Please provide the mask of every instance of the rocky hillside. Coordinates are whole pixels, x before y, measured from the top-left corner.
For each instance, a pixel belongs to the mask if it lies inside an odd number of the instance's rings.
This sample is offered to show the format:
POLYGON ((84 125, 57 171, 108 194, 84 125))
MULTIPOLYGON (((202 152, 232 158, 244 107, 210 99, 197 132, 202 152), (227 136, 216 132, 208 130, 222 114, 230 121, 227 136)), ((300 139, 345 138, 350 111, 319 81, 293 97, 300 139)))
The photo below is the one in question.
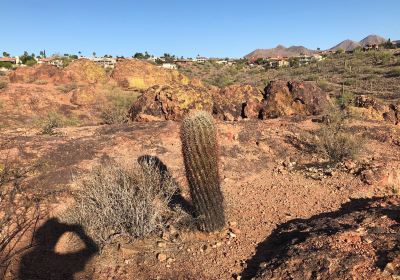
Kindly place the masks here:
POLYGON ((384 43, 388 40, 380 36, 376 35, 370 35, 366 37, 359 42, 361 46, 372 45, 379 45, 384 43))
POLYGON ((246 55, 245 58, 253 60, 260 58, 277 57, 291 57, 298 56, 302 54, 309 55, 310 55, 316 52, 313 50, 307 49, 306 47, 302 46, 292 46, 287 48, 281 45, 279 45, 275 48, 267 49, 258 49, 246 55))
POLYGON ((334 50, 333 51, 341 49, 345 51, 351 51, 355 49, 356 48, 362 46, 359 43, 352 40, 347 39, 338 44, 330 49, 330 50, 334 50))

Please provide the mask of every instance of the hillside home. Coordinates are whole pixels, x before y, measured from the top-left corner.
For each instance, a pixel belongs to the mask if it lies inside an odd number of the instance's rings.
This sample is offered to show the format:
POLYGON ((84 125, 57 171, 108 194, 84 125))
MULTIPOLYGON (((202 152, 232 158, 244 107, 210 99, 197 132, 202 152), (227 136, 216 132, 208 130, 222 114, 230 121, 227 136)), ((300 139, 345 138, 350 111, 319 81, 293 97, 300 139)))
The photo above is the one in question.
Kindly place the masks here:
POLYGON ((191 65, 193 64, 193 60, 189 59, 178 59, 174 61, 175 64, 183 66, 187 65, 191 65))
POLYGON ((170 69, 177 69, 177 65, 176 64, 168 63, 164 63, 160 66, 163 68, 170 69))
POLYGON ((96 64, 105 68, 114 68, 117 61, 115 58, 105 57, 94 57, 88 58, 82 57, 83 59, 87 59, 92 61, 96 63, 96 64))
POLYGON ((363 51, 375 50, 379 50, 379 45, 375 44, 371 44, 373 45, 367 45, 363 47, 363 51))
POLYGON ((13 64, 19 64, 21 63, 19 57, 17 56, 15 57, 0 57, 0 62, 9 62, 13 64))
POLYGON ((284 58, 272 58, 268 59, 265 65, 271 68, 277 68, 289 66, 289 62, 284 58))
POLYGON ((63 67, 64 65, 62 60, 56 57, 52 57, 48 58, 42 58, 37 60, 37 63, 40 64, 46 64, 53 65, 59 68, 63 67))
POLYGON ((394 40, 396 41, 392 41, 393 45, 397 48, 400 48, 400 40, 394 40))
POLYGON ((205 57, 201 57, 199 56, 194 59, 193 60, 194 62, 199 63, 204 63, 209 59, 205 57))

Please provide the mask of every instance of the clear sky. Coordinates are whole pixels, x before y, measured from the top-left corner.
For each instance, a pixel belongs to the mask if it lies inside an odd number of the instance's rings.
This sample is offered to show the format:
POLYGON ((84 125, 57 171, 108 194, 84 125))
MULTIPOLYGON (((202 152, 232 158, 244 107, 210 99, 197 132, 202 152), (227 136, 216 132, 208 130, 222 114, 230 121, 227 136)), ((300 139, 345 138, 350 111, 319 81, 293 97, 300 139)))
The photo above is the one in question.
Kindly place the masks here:
POLYGON ((0 52, 7 51, 14 55, 22 54, 24 50, 37 53, 45 48, 47 54, 58 53, 81 53, 90 56, 94 50, 98 55, 108 54, 130 56, 137 52, 147 51, 152 54, 161 55, 166 52, 180 56, 191 57, 198 55, 212 57, 241 57, 257 48, 270 48, 280 44, 287 46, 294 45, 303 45, 309 48, 329 48, 345 39, 359 40, 370 34, 376 34, 393 39, 400 39, 400 0, 282 0, 278 1, 258 0, 197 0, 140 0, 4 0, 0 0, 1 19, 0 52))

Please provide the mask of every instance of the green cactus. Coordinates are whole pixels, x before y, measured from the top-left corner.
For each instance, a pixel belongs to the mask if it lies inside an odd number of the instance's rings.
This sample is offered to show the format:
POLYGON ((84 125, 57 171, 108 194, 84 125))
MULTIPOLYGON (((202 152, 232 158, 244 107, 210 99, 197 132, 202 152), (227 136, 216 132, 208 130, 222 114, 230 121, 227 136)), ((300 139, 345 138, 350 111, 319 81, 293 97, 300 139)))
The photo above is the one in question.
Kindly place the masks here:
POLYGON ((187 178, 189 184, 193 205, 200 222, 200 228, 205 231, 210 232, 220 230, 224 227, 225 223, 223 196, 220 187, 220 181, 218 167, 218 148, 216 128, 212 116, 203 111, 198 111, 188 115, 182 122, 181 131, 182 150, 187 178))

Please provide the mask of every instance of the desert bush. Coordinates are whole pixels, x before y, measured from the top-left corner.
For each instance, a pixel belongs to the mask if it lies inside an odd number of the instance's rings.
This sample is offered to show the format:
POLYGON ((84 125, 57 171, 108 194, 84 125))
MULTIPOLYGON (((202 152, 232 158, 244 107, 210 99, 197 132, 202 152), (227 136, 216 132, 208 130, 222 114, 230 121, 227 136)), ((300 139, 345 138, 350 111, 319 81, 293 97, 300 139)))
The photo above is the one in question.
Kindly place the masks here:
POLYGON ((330 162, 335 163, 339 163, 346 159, 355 159, 363 147, 363 139, 345 130, 345 123, 347 122, 348 116, 343 110, 337 109, 332 109, 328 114, 326 123, 316 132, 315 143, 314 142, 317 151, 328 157, 330 162))
POLYGON ((0 89, 4 89, 7 88, 8 84, 6 81, 0 81, 0 89))
POLYGON ((318 85, 323 91, 328 92, 329 92, 333 90, 329 82, 325 80, 318 80, 317 83, 318 85))
POLYGON ((61 85, 57 87, 57 91, 58 90, 64 93, 68 93, 76 89, 77 89, 77 84, 75 83, 70 83, 72 84, 61 85))
POLYGON ((39 85, 44 85, 48 84, 48 81, 44 80, 36 80, 34 83, 34 84, 39 85))
POLYGON ((129 121, 128 114, 129 109, 133 103, 137 98, 138 94, 136 92, 126 91, 115 88, 111 90, 106 94, 107 102, 103 107, 101 113, 101 118, 104 124, 120 124, 129 121))
POLYGON ((44 121, 42 125, 41 134, 53 135, 55 133, 54 129, 60 127, 62 122, 61 118, 57 113, 51 112, 53 113, 49 113, 46 120, 44 121))
POLYGON ((349 107, 354 101, 354 93, 349 91, 346 91, 343 86, 340 94, 337 98, 337 105, 341 108, 343 109, 349 107))
POLYGON ((76 202, 60 217, 65 223, 81 224, 89 235, 101 247, 111 243, 115 237, 120 236, 135 238, 144 237, 163 229, 170 221, 179 219, 179 213, 171 210, 168 206, 172 196, 177 190, 177 186, 171 177, 162 172, 151 163, 138 165, 131 165, 110 161, 94 168, 88 173, 76 179, 77 190, 72 194, 76 202))

